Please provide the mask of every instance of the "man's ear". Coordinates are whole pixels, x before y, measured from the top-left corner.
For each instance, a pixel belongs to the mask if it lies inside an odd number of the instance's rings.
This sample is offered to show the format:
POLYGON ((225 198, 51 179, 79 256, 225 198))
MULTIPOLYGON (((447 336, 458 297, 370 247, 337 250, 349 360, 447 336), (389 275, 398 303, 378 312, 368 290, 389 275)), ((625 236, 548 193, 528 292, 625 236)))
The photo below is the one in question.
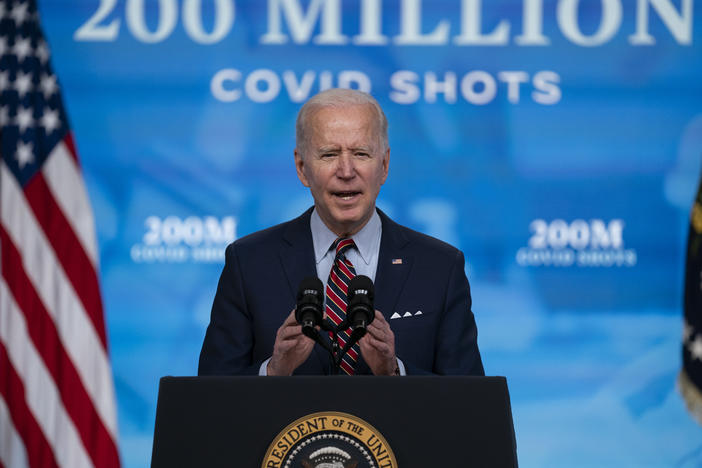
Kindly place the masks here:
POLYGON ((309 187, 309 183, 304 173, 304 159, 300 151, 296 148, 294 151, 294 157, 296 170, 298 178, 305 187, 309 187))
POLYGON ((383 166, 383 175, 381 184, 384 184, 387 178, 389 171, 390 150, 389 146, 384 155, 382 164, 383 166))

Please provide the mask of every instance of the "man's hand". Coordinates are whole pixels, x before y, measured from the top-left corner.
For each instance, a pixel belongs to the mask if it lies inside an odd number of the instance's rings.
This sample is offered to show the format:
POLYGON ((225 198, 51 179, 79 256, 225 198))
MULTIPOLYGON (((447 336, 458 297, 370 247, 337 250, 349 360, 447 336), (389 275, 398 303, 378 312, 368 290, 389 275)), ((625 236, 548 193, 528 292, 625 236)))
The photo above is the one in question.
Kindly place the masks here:
POLYGON ((374 375, 396 375, 396 370, 398 366, 395 354, 395 342, 394 335, 388 323, 380 311, 376 310, 374 320, 367 328, 367 332, 365 336, 359 340, 360 347, 362 356, 370 368, 374 375))
POLYGON ((295 310, 293 310, 278 330, 276 335, 276 339, 274 345, 273 354, 267 366, 267 375, 274 376, 289 375, 307 359, 313 348, 315 343, 312 339, 302 334, 302 327, 297 322, 295 318, 295 310))

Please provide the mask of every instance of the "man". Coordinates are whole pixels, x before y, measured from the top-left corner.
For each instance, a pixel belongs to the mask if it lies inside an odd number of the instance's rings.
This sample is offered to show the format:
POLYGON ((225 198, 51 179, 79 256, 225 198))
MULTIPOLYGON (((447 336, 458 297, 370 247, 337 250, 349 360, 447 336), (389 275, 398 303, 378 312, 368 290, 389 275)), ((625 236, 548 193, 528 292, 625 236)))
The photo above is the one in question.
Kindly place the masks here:
POLYGON ((356 274, 369 276, 375 283, 375 319, 368 327, 368 332, 341 365, 347 374, 401 375, 408 374, 447 374, 484 375, 477 343, 477 334, 462 253, 445 243, 396 224, 375 207, 375 201, 388 174, 390 153, 387 135, 387 120, 378 103, 368 94, 353 90, 333 89, 314 96, 300 110, 296 126, 295 164, 300 181, 309 188, 314 199, 314 207, 292 221, 249 235, 228 246, 224 270, 220 279, 200 357, 199 374, 256 374, 263 375, 328 374, 333 371, 328 352, 302 333, 295 320, 294 309, 298 285, 304 278, 316 275, 326 284, 326 314, 336 323, 344 318, 347 281, 356 274))

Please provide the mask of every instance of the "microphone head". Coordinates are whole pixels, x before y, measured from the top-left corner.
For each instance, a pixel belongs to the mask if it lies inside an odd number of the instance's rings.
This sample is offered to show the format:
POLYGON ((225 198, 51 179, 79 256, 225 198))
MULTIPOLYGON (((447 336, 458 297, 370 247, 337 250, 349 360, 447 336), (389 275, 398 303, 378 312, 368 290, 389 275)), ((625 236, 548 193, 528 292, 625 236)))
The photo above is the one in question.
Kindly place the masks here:
POLYGON ((360 326, 364 328, 374 320, 375 316, 375 312, 373 303, 374 299, 374 285, 370 278, 364 275, 357 275, 349 281, 347 297, 348 297, 347 320, 354 329, 360 326))
POLYGON ((368 299, 372 305, 374 298, 374 286, 372 280, 368 277, 364 275, 357 275, 350 280, 348 287, 348 291, 347 296, 350 303, 353 299, 354 301, 355 296, 359 294, 363 295, 368 298, 368 299))
POLYGON ((322 323, 323 317, 322 309, 323 307, 323 283, 316 277, 309 277, 301 281, 298 290, 295 314, 296 321, 305 327, 313 327, 322 323))
POLYGON ((312 295, 318 297, 320 301, 323 301, 323 293, 324 287, 322 283, 317 276, 311 276, 302 280, 299 286, 297 296, 298 303, 304 296, 308 295, 312 295))

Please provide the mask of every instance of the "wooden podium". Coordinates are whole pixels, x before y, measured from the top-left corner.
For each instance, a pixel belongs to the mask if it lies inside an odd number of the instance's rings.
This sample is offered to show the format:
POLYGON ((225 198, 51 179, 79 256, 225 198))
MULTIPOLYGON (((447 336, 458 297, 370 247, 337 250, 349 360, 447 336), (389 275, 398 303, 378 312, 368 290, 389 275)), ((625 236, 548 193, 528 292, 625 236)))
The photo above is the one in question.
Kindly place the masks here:
MULTIPOLYGON (((517 467, 516 446, 507 384, 505 377, 466 377, 434 376, 378 377, 370 376, 252 377, 163 377, 160 383, 151 467, 227 467, 260 468, 266 458, 268 467, 316 466, 301 457, 340 451, 335 449, 320 449, 310 454, 316 444, 337 439, 351 443, 349 452, 358 451, 356 466, 420 468, 496 467, 517 467), (327 435, 320 428, 334 430, 332 423, 339 424, 338 435, 327 435), (332 416, 339 413, 361 419, 355 422, 332 416)), ((353 466, 355 462, 337 462, 337 466, 353 466)))

